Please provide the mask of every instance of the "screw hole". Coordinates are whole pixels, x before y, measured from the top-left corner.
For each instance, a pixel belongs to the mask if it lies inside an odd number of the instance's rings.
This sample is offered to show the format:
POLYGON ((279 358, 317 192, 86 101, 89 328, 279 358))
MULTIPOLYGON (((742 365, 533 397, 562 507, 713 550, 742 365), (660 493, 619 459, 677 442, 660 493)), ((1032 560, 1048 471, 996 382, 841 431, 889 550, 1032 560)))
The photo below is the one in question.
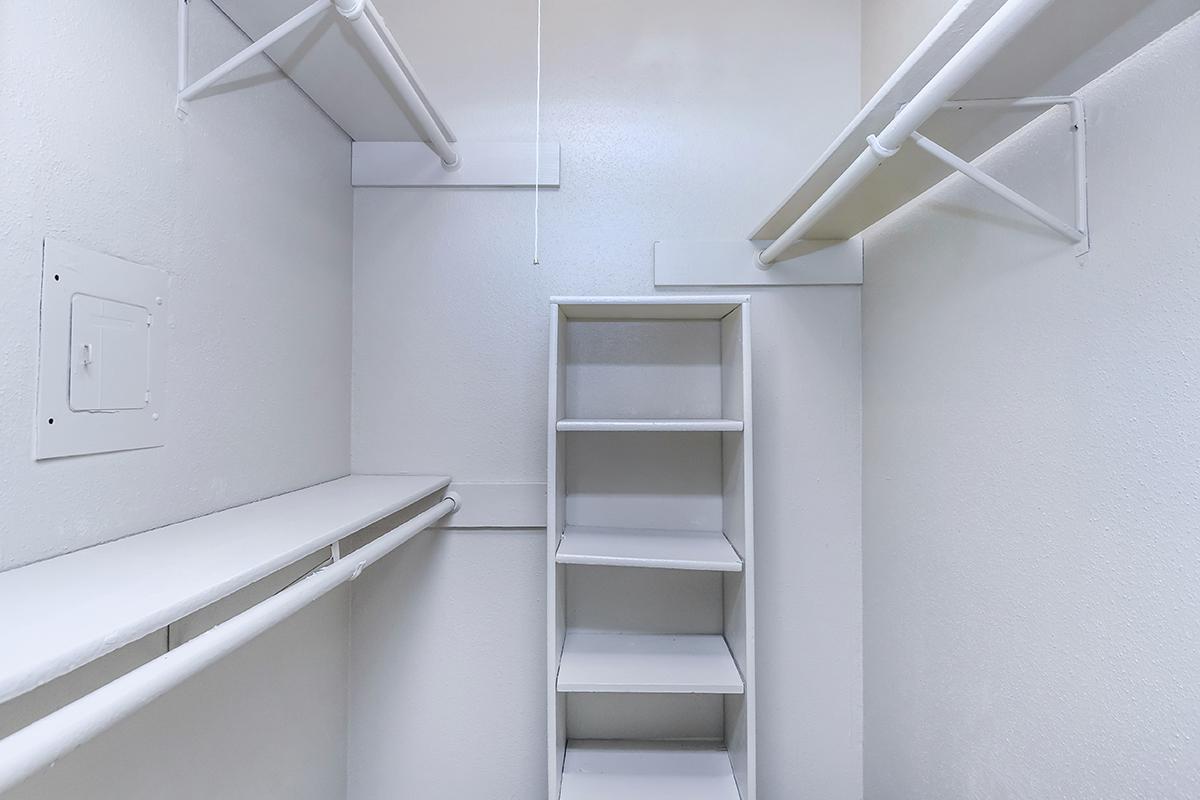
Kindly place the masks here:
POLYGON ((48 424, 53 425, 54 423, 54 418, 49 418, 48 420, 48 424))
POLYGON ((55 274, 54 276, 54 280, 57 281, 61 280, 60 279, 60 275, 59 274, 55 274))

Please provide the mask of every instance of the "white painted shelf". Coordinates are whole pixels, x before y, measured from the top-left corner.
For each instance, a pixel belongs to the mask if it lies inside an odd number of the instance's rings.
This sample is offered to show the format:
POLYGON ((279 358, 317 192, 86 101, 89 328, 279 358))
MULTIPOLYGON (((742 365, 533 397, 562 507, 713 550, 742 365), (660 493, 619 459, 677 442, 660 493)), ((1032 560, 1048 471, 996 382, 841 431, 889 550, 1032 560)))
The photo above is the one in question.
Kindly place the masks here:
POLYGON ((572 740, 567 746, 561 785, 561 800, 741 800, 728 754, 724 749, 704 743, 692 743, 572 740))
POLYGON ((0 627, 4 641, 0 651, 0 702, 15 697, 157 630, 359 530, 447 487, 450 478, 439 476, 351 476, 167 526, 16 569, 0 574, 0 627))
MULTIPOLYGON (((956 94, 960 99, 980 99, 1070 95, 1199 9, 1200 0, 1056 0, 956 94)), ((751 234, 751 240, 775 240, 841 176, 865 148, 868 135, 878 134, 896 115, 995 13, 1005 0, 960 0, 860 112, 784 200, 751 234)), ((807 235, 808 240, 844 240, 853 237, 951 174, 950 167, 908 144, 878 167, 861 185, 828 212, 807 235)), ((923 134, 970 162, 1036 117, 1041 110, 1005 111, 978 109, 958 111, 952 107, 937 114, 920 128, 923 134)), ((785 257, 798 253, 804 242, 785 252, 785 257)))
MULTIPOLYGON (((326 13, 300 27, 269 48, 266 53, 323 111, 355 141, 421 141, 423 137, 379 73, 345 19, 336 11, 326 13)), ((307 5, 308 0, 214 0, 217 6, 251 38, 257 40, 307 5)), ((437 124, 450 141, 454 141, 454 135, 424 94, 419 79, 412 82, 437 124)), ((416 76, 411 66, 397 50, 395 54, 409 76, 416 76)))
POLYGON ((598 634, 568 631, 559 666, 557 687, 560 692, 684 693, 700 694, 741 694, 745 687, 723 635, 703 635, 598 634))
POLYGON ((558 564, 619 566, 707 571, 738 572, 742 570, 742 561, 722 532, 574 526, 567 525, 558 548, 556 559, 558 564))
POLYGON ((730 419, 564 419, 557 422, 557 430, 563 432, 607 431, 617 432, 741 432, 744 426, 742 421, 730 419))

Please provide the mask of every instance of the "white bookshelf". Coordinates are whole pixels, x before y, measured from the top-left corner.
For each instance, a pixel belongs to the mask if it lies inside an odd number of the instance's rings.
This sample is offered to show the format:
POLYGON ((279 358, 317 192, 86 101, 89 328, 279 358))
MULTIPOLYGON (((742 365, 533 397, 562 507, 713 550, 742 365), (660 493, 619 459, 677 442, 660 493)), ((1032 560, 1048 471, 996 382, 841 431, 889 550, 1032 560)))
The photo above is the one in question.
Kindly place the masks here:
POLYGON ((668 296, 641 298, 561 298, 551 301, 548 451, 548 774, 550 799, 681 797, 720 800, 755 800, 755 715, 750 305, 747 297, 668 296))

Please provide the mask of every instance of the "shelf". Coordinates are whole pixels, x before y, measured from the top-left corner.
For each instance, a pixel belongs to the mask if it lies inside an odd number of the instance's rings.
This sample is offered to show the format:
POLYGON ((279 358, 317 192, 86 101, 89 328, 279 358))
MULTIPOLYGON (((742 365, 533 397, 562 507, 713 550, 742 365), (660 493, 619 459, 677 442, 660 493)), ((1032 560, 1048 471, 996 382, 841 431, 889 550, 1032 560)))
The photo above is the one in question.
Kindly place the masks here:
POLYGON ((747 295, 724 296, 714 295, 658 295, 642 297, 578 297, 560 296, 552 297, 550 303, 557 305, 564 318, 575 320, 621 320, 722 319, 750 300, 747 295))
POLYGON ((558 672, 557 689, 561 692, 680 693, 707 694, 741 694, 744 690, 743 682, 724 638, 719 635, 682 635, 604 634, 567 632, 558 672))
POLYGON ((572 740, 567 745, 561 784, 560 800, 724 800, 740 800, 729 757, 724 749, 703 743, 641 742, 572 740))
MULTIPOLYGON (((1199 9, 1197 0, 1058 0, 1026 27, 957 93, 956 98, 975 99, 1070 95, 1199 9)), ((758 240, 775 240, 841 176, 864 149, 868 135, 878 134, 892 119, 1001 7, 1004 0, 960 0, 856 117, 786 198, 749 237, 758 240)), ((808 240, 843 240, 851 238, 950 175, 951 168, 910 143, 875 169, 857 188, 830 209, 806 235, 808 240)), ((1033 120, 1042 110, 951 109, 921 125, 921 132, 969 162, 1033 120)), ((804 241, 783 253, 785 258, 797 254, 804 241)))
MULTIPOLYGON (((415 126, 387 83, 381 79, 376 66, 341 14, 332 10, 306 23, 266 50, 271 60, 355 141, 422 141, 423 135, 415 126)), ((304 7, 307 0, 214 0, 217 6, 250 38, 257 40, 304 7)), ((422 91, 420 82, 412 79, 413 86, 437 125, 451 142, 453 135, 422 91)), ((412 68, 397 49, 392 48, 394 56, 411 79, 415 77, 412 68)), ((389 33, 384 33, 385 40, 394 41, 389 33)))
POLYGON ((742 421, 727 419, 564 419, 557 422, 557 431, 564 432, 609 431, 614 432, 741 432, 744 426, 742 421))
POLYGON ((0 574, 0 627, 5 641, 0 653, 0 702, 15 697, 155 631, 448 486, 449 478, 438 476, 351 476, 174 524, 9 571, 0 574))
POLYGON ((693 531, 567 526, 557 552, 556 561, 561 564, 619 566, 706 571, 738 572, 742 570, 742 561, 721 531, 693 531))

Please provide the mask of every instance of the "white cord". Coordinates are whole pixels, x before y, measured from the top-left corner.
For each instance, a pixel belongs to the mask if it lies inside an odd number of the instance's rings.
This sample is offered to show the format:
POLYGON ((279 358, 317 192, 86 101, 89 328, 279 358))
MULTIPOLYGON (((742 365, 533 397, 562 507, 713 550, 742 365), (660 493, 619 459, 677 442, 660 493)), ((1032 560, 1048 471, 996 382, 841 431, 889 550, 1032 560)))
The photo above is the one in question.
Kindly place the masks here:
POLYGON ((533 266, 540 266, 539 253, 540 171, 540 118, 541 96, 541 47, 542 25, 542 0, 537 0, 537 33, 536 56, 536 88, 535 111, 535 157, 533 239, 533 266))

